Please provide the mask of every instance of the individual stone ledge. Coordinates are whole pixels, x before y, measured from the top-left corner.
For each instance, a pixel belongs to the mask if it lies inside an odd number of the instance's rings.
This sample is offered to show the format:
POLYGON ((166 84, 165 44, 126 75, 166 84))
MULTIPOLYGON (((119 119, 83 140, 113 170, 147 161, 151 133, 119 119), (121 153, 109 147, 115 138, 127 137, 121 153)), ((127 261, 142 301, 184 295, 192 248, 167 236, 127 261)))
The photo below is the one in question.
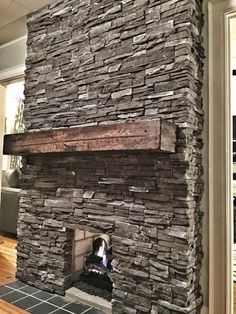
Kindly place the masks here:
POLYGON ((169 276, 169 267, 161 264, 152 260, 150 260, 150 273, 156 275, 160 277, 168 278, 169 276))
POLYGON ((143 193, 148 193, 149 191, 149 189, 145 187, 139 187, 133 186, 129 186, 129 190, 130 192, 143 193))
POLYGON ((85 191, 83 195, 83 198, 88 199, 90 199, 94 197, 95 193, 95 191, 85 191))
POLYGON ((106 22, 104 23, 99 25, 91 28, 90 30, 90 34, 91 38, 96 36, 97 35, 110 29, 111 25, 111 22, 106 22))
POLYGON ((141 271, 133 269, 128 269, 123 271, 128 275, 129 275, 139 278, 145 279, 149 278, 149 274, 146 272, 141 271))
POLYGON ((179 312, 177 313, 182 313, 187 314, 192 312, 190 311, 193 311, 202 304, 202 297, 201 297, 196 300, 197 301, 193 301, 190 303, 192 304, 187 307, 178 306, 174 304, 172 304, 166 301, 158 301, 159 304, 164 308, 168 308, 169 310, 179 312))
POLYGON ((43 223, 45 225, 43 226, 48 226, 58 228, 62 228, 63 226, 63 222, 61 221, 59 221, 51 219, 45 219, 43 223))
POLYGON ((191 232, 186 230, 182 230, 187 228, 185 228, 180 226, 181 227, 175 226, 177 227, 172 228, 168 230, 168 229, 165 230, 165 234, 167 234, 167 235, 182 239, 186 239, 191 236, 191 232))
POLYGON ((99 16, 100 17, 104 17, 108 15, 110 15, 121 11, 122 8, 121 5, 117 5, 107 10, 103 15, 99 16))
POLYGON ((47 207, 58 208, 62 208, 66 209, 71 210, 72 206, 72 204, 66 200, 56 199, 46 199, 44 203, 46 207, 49 206, 47 207))
POLYGON ((129 96, 132 95, 132 90, 130 87, 129 89, 125 89, 117 92, 115 92, 111 94, 111 98, 116 99, 116 98, 120 98, 125 96, 129 96))
POLYGON ((113 184, 125 184, 126 182, 127 181, 123 178, 109 178, 105 177, 107 178, 100 178, 98 182, 100 184, 110 185, 113 184))
POLYGON ((109 67, 109 72, 117 72, 121 67, 121 63, 117 64, 116 64, 109 67))
POLYGON ((56 196, 59 197, 74 197, 78 198, 82 197, 84 193, 83 189, 62 188, 58 188, 56 192, 56 196))

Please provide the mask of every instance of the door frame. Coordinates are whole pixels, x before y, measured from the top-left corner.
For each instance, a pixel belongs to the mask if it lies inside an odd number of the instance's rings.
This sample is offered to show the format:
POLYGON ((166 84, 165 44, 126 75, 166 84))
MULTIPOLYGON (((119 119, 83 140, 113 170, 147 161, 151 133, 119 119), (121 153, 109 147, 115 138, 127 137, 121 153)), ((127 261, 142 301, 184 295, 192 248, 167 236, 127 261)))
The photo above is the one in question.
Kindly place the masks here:
POLYGON ((7 82, 13 80, 17 80, 15 79, 24 77, 25 65, 19 65, 21 66, 11 67, 11 68, 0 71, 0 83, 2 86, 4 82, 7 81, 7 82))
POLYGON ((209 23, 208 28, 209 33, 208 42, 209 49, 208 53, 209 103, 209 116, 208 120, 209 124, 208 134, 209 146, 209 230, 209 314, 233 314, 233 273, 232 269, 233 227, 232 185, 232 164, 231 160, 232 156, 232 121, 230 105, 230 75, 229 71, 230 67, 229 34, 229 21, 236 13, 236 0, 210 0, 208 4, 209 23))
MULTIPOLYGON (((4 86, 0 85, 0 151, 2 152, 3 150, 3 136, 4 132, 5 116, 5 103, 6 93, 6 89, 4 86)), ((0 169, 2 169, 2 164, 3 154, 1 153, 0 156, 0 169)), ((0 171, 0 193, 1 193, 2 175, 2 171, 0 171)), ((1 199, 0 197, 0 201, 1 203, 1 199)))

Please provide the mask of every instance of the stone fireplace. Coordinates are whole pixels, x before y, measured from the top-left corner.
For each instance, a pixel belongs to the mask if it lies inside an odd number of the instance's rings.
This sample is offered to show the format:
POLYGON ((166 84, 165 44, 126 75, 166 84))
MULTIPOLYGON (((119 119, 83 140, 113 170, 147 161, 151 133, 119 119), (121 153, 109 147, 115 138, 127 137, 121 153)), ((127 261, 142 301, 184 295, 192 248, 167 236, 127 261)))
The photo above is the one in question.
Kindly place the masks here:
POLYGON ((57 150, 43 152, 43 142, 37 154, 24 151, 22 163, 20 208, 18 220, 17 277, 39 288, 62 294, 72 285, 75 274, 84 263, 83 243, 92 244, 88 234, 108 234, 112 236, 113 270, 112 313, 169 313, 200 313, 202 297, 199 283, 202 257, 200 204, 202 192, 201 135, 203 121, 202 100, 201 96, 203 57, 201 33, 203 20, 200 0, 124 0, 120 1, 104 0, 91 1, 87 0, 57 0, 56 2, 28 16, 28 51, 26 63, 25 102, 24 116, 27 134, 60 128, 71 130, 75 127, 98 127, 122 123, 153 121, 158 118, 177 126, 177 140, 175 151, 164 151, 148 149, 131 150, 125 149, 113 151, 111 144, 109 151, 89 151, 77 152, 69 149, 59 152, 56 143, 57 150), (75 248, 72 239, 76 235, 82 242, 75 248))

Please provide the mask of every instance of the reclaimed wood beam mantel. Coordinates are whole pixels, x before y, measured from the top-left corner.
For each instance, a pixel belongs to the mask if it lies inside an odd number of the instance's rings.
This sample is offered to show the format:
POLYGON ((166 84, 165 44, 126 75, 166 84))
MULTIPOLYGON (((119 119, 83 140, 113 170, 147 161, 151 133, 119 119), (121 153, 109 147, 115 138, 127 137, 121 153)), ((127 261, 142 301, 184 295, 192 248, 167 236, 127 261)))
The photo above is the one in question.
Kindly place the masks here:
POLYGON ((86 126, 82 126, 70 128, 57 129, 46 131, 40 131, 15 134, 9 134, 4 136, 4 149, 3 151, 5 155, 26 155, 52 153, 84 152, 109 151, 157 150, 167 152, 175 152, 176 140, 176 126, 160 119, 154 120, 143 120, 136 122, 116 123, 104 125, 86 126))

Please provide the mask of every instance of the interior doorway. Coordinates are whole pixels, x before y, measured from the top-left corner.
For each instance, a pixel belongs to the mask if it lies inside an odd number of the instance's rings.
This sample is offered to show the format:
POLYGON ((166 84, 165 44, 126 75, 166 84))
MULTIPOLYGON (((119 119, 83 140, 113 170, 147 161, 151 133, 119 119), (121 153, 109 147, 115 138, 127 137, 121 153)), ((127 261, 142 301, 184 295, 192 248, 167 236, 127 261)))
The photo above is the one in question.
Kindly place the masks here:
POLYGON ((233 84, 232 73, 232 67, 233 31, 232 24, 233 20, 236 16, 236 0, 209 0, 208 8, 209 18, 209 26, 208 30, 209 48, 208 68, 209 74, 209 87, 208 91, 209 107, 209 117, 208 121, 209 125, 209 168, 209 247, 209 314, 230 314, 234 313, 233 307, 234 299, 233 264, 234 231, 233 180, 233 138, 232 134, 233 130, 232 119, 233 106, 232 93, 236 88, 233 84))
MULTIPOLYGON (((3 156, 2 151, 1 150, 0 157, 0 183, 0 234, 0 283, 3 284, 9 283, 15 280, 16 262, 16 249, 17 242, 16 238, 17 222, 17 217, 19 206, 19 191, 20 193, 18 176, 20 167, 20 161, 19 157, 3 156)), ((15 133, 22 132, 24 127, 23 122, 24 90, 24 78, 22 78, 5 81, 0 83, 0 116, 1 120, 0 127, 0 133, 1 149, 2 147, 3 137, 5 133, 15 133)))
MULTIPOLYGON (((20 189, 19 188, 19 179, 21 164, 21 159, 17 156, 2 156, 2 160, 1 175, 2 179, 1 186, 0 220, 0 232, 3 233, 7 232, 16 235, 17 227, 17 219, 19 208, 20 189)), ((2 105, 4 108, 3 112, 4 118, 4 128, 3 132, 9 134, 16 133, 20 133, 24 131, 23 113, 24 107, 24 78, 4 83, 5 93, 4 102, 2 105)))

